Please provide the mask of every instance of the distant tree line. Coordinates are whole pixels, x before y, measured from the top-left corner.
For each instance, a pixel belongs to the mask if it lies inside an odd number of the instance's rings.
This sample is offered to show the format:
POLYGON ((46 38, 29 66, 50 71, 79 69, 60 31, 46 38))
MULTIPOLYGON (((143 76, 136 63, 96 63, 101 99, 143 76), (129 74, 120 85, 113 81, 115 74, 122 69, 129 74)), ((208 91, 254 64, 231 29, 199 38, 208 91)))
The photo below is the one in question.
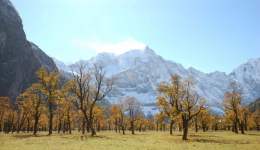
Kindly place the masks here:
POLYGON ((15 103, 12 103, 8 97, 0 97, 0 132, 31 132, 35 135, 40 131, 48 131, 50 136, 55 130, 59 133, 71 133, 75 130, 84 134, 89 132, 93 136, 102 130, 113 130, 125 134, 126 129, 132 132, 130 133, 135 135, 135 131, 144 132, 147 130, 162 131, 169 130, 171 135, 174 130, 183 131, 182 139, 187 141, 188 129, 194 129, 197 133, 200 128, 205 132, 209 130, 230 130, 236 133, 240 130, 243 135, 245 131, 255 129, 260 130, 260 110, 258 109, 252 113, 242 103, 242 91, 237 86, 235 82, 231 82, 229 90, 225 94, 225 98, 222 103, 225 112, 222 116, 215 114, 211 114, 205 99, 193 90, 196 84, 193 77, 188 77, 182 80, 179 75, 171 75, 170 82, 162 81, 157 89, 159 93, 157 105, 160 109, 160 113, 153 116, 150 113, 150 119, 146 118, 142 112, 142 104, 134 97, 120 97, 116 103, 106 110, 104 106, 98 106, 97 102, 103 100, 111 91, 116 90, 115 84, 116 80, 114 76, 107 78, 105 75, 104 65, 100 62, 93 65, 90 69, 84 61, 80 61, 76 64, 71 66, 72 72, 72 78, 66 82, 62 87, 60 84, 60 78, 61 74, 56 70, 49 72, 43 67, 35 73, 40 82, 31 85, 26 91, 18 96, 15 103))

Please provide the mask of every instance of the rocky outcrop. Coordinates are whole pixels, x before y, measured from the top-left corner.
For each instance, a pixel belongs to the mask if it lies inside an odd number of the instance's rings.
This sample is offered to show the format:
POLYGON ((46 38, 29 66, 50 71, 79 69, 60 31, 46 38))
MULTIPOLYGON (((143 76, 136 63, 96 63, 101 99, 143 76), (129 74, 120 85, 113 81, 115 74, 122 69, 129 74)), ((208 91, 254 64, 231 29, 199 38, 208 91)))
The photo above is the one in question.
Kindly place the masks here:
POLYGON ((0 96, 8 96, 13 102, 19 94, 24 92, 31 84, 37 82, 37 77, 35 76, 35 72, 38 71, 41 66, 47 67, 49 71, 56 69, 56 66, 51 58, 44 53, 39 47, 32 43, 27 41, 25 31, 24 33, 22 21, 18 13, 10 1, 11 0, 0 0, 0 96))

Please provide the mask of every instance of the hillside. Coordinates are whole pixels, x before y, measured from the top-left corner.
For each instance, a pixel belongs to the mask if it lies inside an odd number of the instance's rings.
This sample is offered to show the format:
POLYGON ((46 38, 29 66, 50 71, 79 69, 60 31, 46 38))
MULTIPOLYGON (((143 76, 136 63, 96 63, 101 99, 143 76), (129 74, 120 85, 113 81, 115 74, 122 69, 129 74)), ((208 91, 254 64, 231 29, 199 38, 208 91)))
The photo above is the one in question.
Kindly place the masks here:
POLYGON ((260 97, 258 98, 249 104, 248 107, 251 112, 255 112, 255 110, 260 109, 260 97))

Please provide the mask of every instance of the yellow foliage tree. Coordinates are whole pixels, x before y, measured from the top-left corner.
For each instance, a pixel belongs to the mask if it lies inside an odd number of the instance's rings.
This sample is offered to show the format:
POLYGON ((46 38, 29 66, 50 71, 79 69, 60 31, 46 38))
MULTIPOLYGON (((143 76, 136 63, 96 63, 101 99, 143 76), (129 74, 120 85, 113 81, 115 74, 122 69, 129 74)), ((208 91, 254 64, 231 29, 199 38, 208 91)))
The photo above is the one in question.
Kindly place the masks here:
POLYGON ((210 123, 210 110, 200 110, 202 111, 198 114, 199 122, 199 123, 202 128, 204 133, 206 130, 207 130, 210 123))
POLYGON ((159 90, 159 95, 157 99, 158 100, 158 104, 161 108, 162 109, 164 114, 169 118, 170 122, 170 134, 172 134, 174 119, 179 113, 180 112, 176 110, 176 103, 182 96, 181 88, 182 88, 181 82, 180 80, 180 76, 176 75, 172 75, 170 80, 171 82, 171 84, 166 82, 165 81, 160 83, 160 85, 157 89, 158 92, 159 90))
POLYGON ((141 104, 135 97, 131 97, 127 96, 124 100, 125 110, 128 111, 128 121, 129 121, 132 134, 134 134, 135 121, 136 121, 138 116, 140 116, 141 112, 141 104))
POLYGON ((230 117, 234 117, 230 120, 232 120, 234 128, 235 133, 238 133, 238 125, 239 125, 241 130, 241 134, 244 134, 244 130, 245 124, 244 119, 241 119, 241 113, 243 113, 242 97, 242 89, 238 89, 236 83, 237 82, 234 82, 230 83, 229 89, 232 90, 225 93, 225 98, 222 102, 222 106, 224 106, 224 109, 225 113, 229 114, 233 114, 228 116, 230 117))
POLYGON ((260 109, 257 109, 251 116, 251 118, 254 123, 256 127, 257 131, 260 131, 260 109))
POLYGON ((0 100, 0 132, 2 132, 3 124, 5 118, 5 114, 6 112, 10 107, 10 102, 11 102, 9 98, 7 97, 2 97, 1 95, 0 100))
MULTIPOLYGON (((46 107, 45 109, 45 104, 43 94, 41 91, 41 85, 36 83, 37 84, 32 84, 32 86, 27 89, 24 93, 20 95, 17 99, 18 106, 21 112, 21 119, 20 126, 18 130, 18 134, 20 129, 23 124, 25 118, 27 118, 28 127, 29 129, 31 118, 34 118, 34 133, 32 134, 36 135, 39 120, 42 114, 45 113, 46 107)), ((30 130, 28 129, 27 129, 28 131, 30 130)))
POLYGON ((203 108, 204 102, 205 104, 205 99, 200 96, 195 92, 191 89, 195 87, 194 77, 189 77, 185 78, 183 82, 179 79, 181 78, 177 76, 172 76, 171 80, 172 84, 167 84, 169 83, 162 82, 158 88, 159 93, 164 96, 159 96, 158 99, 159 103, 160 103, 162 108, 168 107, 168 109, 173 115, 174 116, 180 115, 181 116, 183 131, 183 135, 182 140, 187 140, 188 127, 191 125, 193 117, 195 117, 203 108))
POLYGON ((53 122, 52 124, 54 112, 54 106, 56 103, 57 96, 58 96, 60 91, 59 91, 60 77, 61 76, 56 69, 51 72, 49 74, 47 68, 41 67, 39 71, 36 72, 36 76, 40 79, 39 80, 41 87, 40 85, 41 90, 47 98, 47 104, 50 117, 49 120, 49 135, 52 134, 53 126, 53 122))

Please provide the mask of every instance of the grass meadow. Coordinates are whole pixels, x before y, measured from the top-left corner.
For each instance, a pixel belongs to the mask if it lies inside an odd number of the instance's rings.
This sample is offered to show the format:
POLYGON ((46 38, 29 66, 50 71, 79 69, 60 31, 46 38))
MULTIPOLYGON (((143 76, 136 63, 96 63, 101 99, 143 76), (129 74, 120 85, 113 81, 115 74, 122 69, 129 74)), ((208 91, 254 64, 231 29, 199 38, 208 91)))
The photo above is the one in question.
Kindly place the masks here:
POLYGON ((88 133, 83 136, 80 132, 74 131, 71 135, 64 133, 59 134, 55 132, 52 136, 47 136, 48 132, 38 132, 37 136, 33 136, 32 133, 26 133, 22 132, 18 134, 16 133, 10 133, 8 134, 0 133, 0 150, 11 149, 67 149, 71 150, 84 149, 100 149, 109 150, 122 149, 126 150, 130 149, 149 150, 159 150, 166 149, 164 150, 172 149, 176 150, 177 149, 185 150, 192 149, 202 150, 221 149, 230 150, 228 149, 237 150, 255 150, 253 149, 260 150, 260 132, 254 131, 247 131, 245 135, 232 133, 231 131, 208 131, 204 133, 201 131, 197 132, 189 131, 188 138, 190 140, 184 141, 181 140, 182 136, 182 132, 174 131, 172 136, 166 131, 155 131, 135 132, 135 135, 131 135, 130 131, 126 131, 126 135, 113 131, 105 131, 97 132, 97 136, 91 137, 88 133))

